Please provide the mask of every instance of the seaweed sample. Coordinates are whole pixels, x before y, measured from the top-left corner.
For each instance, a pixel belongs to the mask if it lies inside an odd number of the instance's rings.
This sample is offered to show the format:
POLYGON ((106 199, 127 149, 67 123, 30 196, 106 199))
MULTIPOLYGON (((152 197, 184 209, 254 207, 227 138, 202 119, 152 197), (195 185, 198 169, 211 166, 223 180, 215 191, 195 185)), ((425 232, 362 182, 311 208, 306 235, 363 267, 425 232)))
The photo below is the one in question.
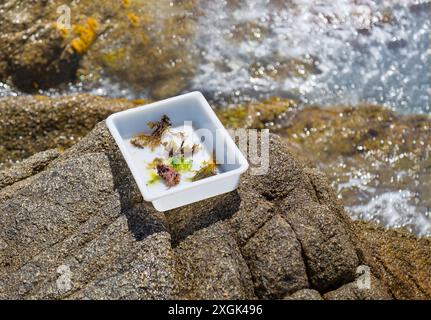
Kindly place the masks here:
POLYGON ((191 171, 193 164, 193 160, 191 159, 185 159, 184 155, 180 157, 174 157, 169 159, 169 164, 175 169, 180 172, 187 172, 191 171))
POLYGON ((151 179, 147 182, 147 185, 152 185, 158 183, 161 179, 161 177, 156 173, 152 171, 153 172, 150 172, 151 179))
POLYGON ((163 164, 157 166, 157 172, 160 177, 164 180, 167 185, 167 186, 172 187, 177 185, 180 183, 181 177, 180 173, 173 168, 167 165, 163 164))
POLYGON ((163 163, 163 159, 158 157, 155 157, 153 161, 147 164, 147 168, 150 169, 156 169, 158 165, 164 164, 163 163))
POLYGON ((161 139, 166 130, 170 128, 172 125, 170 118, 166 115, 163 115, 160 121, 152 122, 148 122, 148 127, 153 130, 151 135, 144 134, 140 134, 131 139, 131 143, 137 147, 142 148, 148 147, 154 149, 160 145, 161 145, 161 139))
POLYGON ((214 155, 213 158, 205 164, 204 165, 201 169, 200 168, 192 178, 192 181, 198 181, 212 176, 217 175, 217 166, 216 161, 214 155))

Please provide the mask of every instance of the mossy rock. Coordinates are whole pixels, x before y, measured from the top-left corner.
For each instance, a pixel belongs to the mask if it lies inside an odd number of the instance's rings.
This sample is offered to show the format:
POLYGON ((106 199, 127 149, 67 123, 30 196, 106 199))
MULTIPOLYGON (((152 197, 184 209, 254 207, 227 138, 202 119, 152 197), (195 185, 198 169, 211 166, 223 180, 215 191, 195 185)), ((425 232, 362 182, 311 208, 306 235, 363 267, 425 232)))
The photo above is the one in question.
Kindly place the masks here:
POLYGON ((261 102, 253 103, 249 105, 233 106, 228 108, 216 109, 216 113, 225 125, 232 128, 254 128, 259 129, 270 128, 274 129, 278 128, 281 124, 288 111, 297 107, 297 103, 293 100, 274 97, 261 102))

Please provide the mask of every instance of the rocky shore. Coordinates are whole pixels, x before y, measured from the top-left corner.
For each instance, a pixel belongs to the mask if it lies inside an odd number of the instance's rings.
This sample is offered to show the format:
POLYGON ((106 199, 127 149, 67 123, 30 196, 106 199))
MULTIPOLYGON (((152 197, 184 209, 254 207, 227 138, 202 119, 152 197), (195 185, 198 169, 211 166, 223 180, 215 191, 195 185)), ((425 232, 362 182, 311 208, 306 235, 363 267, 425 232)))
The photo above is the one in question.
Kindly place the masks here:
MULTIPOLYGON (((91 125, 71 126, 53 112, 49 121, 31 119, 31 123, 40 123, 39 127, 23 132, 36 132, 21 141, 35 146, 24 155, 36 152, 33 156, 6 168, 0 173, 0 298, 31 298, 80 299, 84 298, 161 299, 179 298, 226 299, 393 299, 431 299, 431 244, 428 238, 419 239, 404 231, 387 230, 365 222, 353 222, 344 210, 325 175, 294 157, 280 137, 271 134, 269 174, 264 176, 245 175, 237 191, 165 213, 157 213, 149 203, 144 202, 126 165, 103 121, 90 131, 91 125), (54 136, 61 135, 62 127, 69 136, 71 128, 80 134, 89 133, 69 149, 55 149, 54 136), (365 290, 357 286, 362 276, 358 266, 368 266, 371 272, 371 287, 365 290), (48 145, 38 133, 45 133, 48 145)), ((76 109, 69 101, 80 101, 94 121, 110 112, 133 106, 134 103, 86 96, 61 98, 65 108, 76 109), (112 106, 106 109, 96 107, 101 105, 112 106), (83 101, 94 103, 92 108, 83 101)), ((0 99, 2 141, 6 141, 17 122, 5 122, 3 114, 10 109, 11 101, 27 100, 26 106, 43 111, 42 105, 64 113, 59 100, 24 97, 0 99)), ((21 114, 18 105, 12 103, 16 116, 21 114)))
MULTIPOLYGON (((0 98, 0 299, 408 299, 431 299, 431 241, 427 227, 431 196, 431 120, 429 116, 401 115, 381 106, 367 105, 358 106, 304 107, 296 100, 279 98, 214 109, 227 127, 271 128, 269 174, 262 176, 244 175, 237 191, 164 213, 156 212, 150 203, 144 201, 103 120, 110 114, 150 102, 146 100, 111 99, 90 94, 70 94, 75 85, 87 90, 105 88, 105 82, 154 99, 161 99, 185 91, 195 75, 199 59, 211 52, 201 52, 192 41, 197 36, 196 21, 201 14, 196 0, 167 1, 35 1, 7 0, 0 3, 0 85, 20 94, 0 98), (366 205, 373 196, 410 189, 404 216, 392 220, 383 214, 375 214, 380 205, 366 205), (65 3, 72 12, 70 29, 58 20, 65 3), (381 224, 397 227, 403 224, 406 228, 384 229, 381 224), (380 223, 352 220, 352 216, 360 220, 374 220, 380 223)), ((277 64, 270 61, 255 61, 247 72, 258 81, 305 78, 319 74, 318 57, 289 58, 277 64)), ((261 41, 270 31, 251 21, 233 26, 231 42, 261 41)), ((213 67, 228 72, 234 63, 222 58, 213 67)), ((237 0, 227 4, 236 10, 237 0)), ((387 15, 381 23, 391 23, 387 15)), ((222 99, 224 107, 231 101, 222 99)))
POLYGON ((31 2, 19 0, 8 0, 0 3, 0 81, 6 82, 23 91, 33 93, 41 89, 60 87, 77 80, 83 81, 88 88, 98 82, 102 76, 121 81, 125 86, 150 93, 155 98, 169 97, 181 91, 195 71, 194 66, 198 58, 190 48, 190 43, 194 36, 194 20, 193 15, 197 11, 194 0, 178 1, 173 6, 169 0, 145 1, 118 1, 114 0, 94 1, 87 0, 70 2, 61 0, 31 2))

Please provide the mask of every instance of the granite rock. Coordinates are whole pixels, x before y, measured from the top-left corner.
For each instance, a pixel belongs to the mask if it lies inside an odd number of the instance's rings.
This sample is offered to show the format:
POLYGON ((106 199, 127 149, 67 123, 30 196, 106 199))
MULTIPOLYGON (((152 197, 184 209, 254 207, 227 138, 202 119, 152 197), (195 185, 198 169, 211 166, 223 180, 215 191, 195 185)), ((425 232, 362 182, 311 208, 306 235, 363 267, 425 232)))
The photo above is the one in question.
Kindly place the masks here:
MULTIPOLYGON (((278 137, 270 135, 270 170, 266 176, 254 176, 249 173, 244 174, 240 186, 236 191, 163 213, 155 211, 151 204, 144 202, 130 172, 104 123, 100 122, 87 136, 61 154, 54 151, 39 154, 1 173, 5 178, 0 191, 0 297, 7 299, 229 299, 273 299, 318 297, 315 293, 345 296, 357 275, 357 267, 377 255, 361 244, 359 231, 333 197, 331 189, 317 172, 311 171, 289 153, 278 137)), ((391 297, 403 284, 398 282, 387 285, 385 279, 392 279, 384 271, 397 266, 396 261, 384 260, 385 269, 367 263, 378 279, 375 283, 391 297)), ((368 298, 379 299, 381 295, 369 294, 368 298)), ((424 259, 422 266, 426 269, 430 262, 424 259)), ((417 284, 425 293, 428 288, 422 284, 417 284)), ((425 281, 416 277, 413 282, 425 281)), ((402 297, 409 297, 406 290, 402 297)))

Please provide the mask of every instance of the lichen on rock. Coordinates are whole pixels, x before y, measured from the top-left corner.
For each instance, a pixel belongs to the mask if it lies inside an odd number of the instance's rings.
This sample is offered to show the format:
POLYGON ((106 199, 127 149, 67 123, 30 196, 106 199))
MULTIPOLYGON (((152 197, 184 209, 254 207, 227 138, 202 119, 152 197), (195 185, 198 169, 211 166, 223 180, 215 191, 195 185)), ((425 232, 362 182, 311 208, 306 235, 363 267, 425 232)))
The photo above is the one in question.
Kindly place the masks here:
POLYGON ((194 26, 194 14, 197 10, 193 0, 177 2, 164 1, 146 1, 132 0, 126 5, 120 1, 93 1, 87 0, 68 2, 62 0, 29 2, 20 0, 8 0, 0 5, 0 81, 8 83, 26 92, 36 92, 41 89, 48 89, 79 80, 84 82, 88 88, 94 85, 103 77, 119 79, 134 89, 151 93, 156 99, 171 96, 183 90, 188 80, 193 74, 197 55, 190 45, 195 33, 194 26), (70 12, 70 26, 59 23, 63 14, 57 10, 66 4, 70 12))

